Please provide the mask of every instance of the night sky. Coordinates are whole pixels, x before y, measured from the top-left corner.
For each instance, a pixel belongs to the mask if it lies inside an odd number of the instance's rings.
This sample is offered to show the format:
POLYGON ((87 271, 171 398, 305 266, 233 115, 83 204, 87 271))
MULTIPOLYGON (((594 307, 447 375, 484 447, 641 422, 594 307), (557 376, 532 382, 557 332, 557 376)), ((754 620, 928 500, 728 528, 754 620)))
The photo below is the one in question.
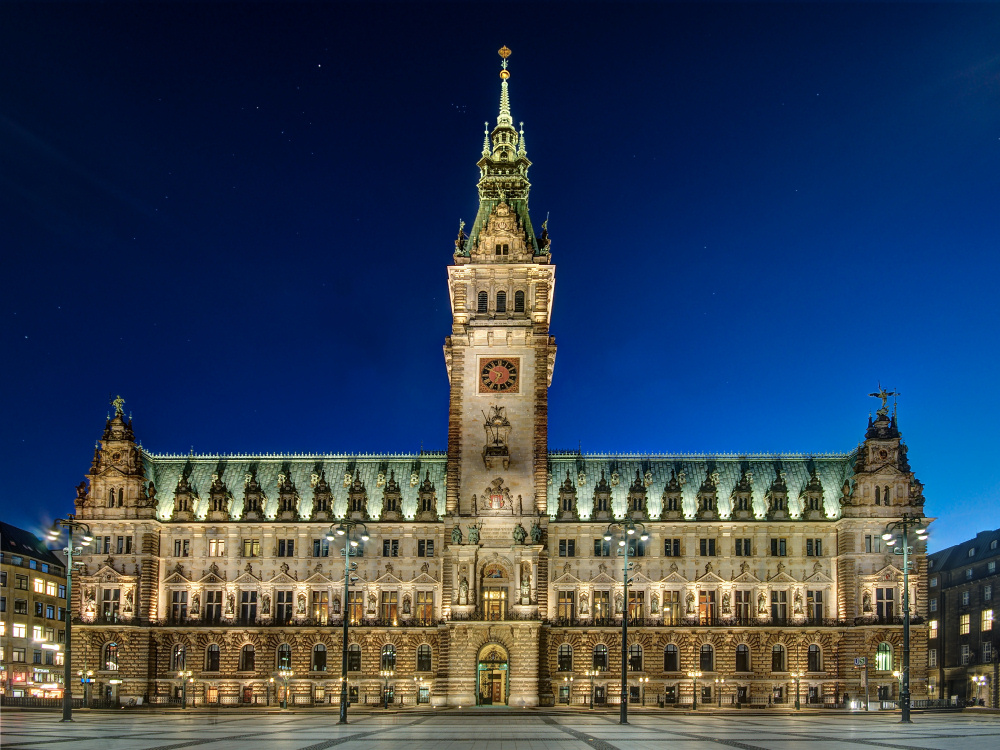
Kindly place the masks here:
POLYGON ((536 227, 548 216, 557 279, 552 330, 559 347, 550 399, 550 447, 595 452, 848 452, 862 439, 877 383, 899 390, 899 423, 933 515, 932 550, 998 526, 1000 491, 998 370, 1000 162, 1000 7, 995 5, 497 4, 4 4, 0 9, 0 243, 2 251, 2 518, 36 532, 67 511, 104 426, 110 395, 122 394, 144 447, 155 452, 406 452, 445 449, 448 385, 441 347, 450 327, 446 274, 459 221, 474 219, 483 122, 498 115, 500 45, 509 46, 513 120, 524 121, 536 227))

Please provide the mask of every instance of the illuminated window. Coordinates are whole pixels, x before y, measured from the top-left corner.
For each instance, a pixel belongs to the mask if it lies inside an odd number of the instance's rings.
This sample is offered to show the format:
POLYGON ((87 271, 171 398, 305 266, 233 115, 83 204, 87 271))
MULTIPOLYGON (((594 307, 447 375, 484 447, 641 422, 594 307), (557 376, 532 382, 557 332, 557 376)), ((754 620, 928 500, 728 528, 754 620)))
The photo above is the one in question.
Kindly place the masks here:
POLYGON ((26 625, 22 623, 12 623, 12 638, 26 638, 26 625))
POLYGON ((422 644, 417 648, 416 659, 416 669, 420 672, 429 672, 432 668, 432 652, 430 644, 422 644))
POLYGON ((568 644, 564 643, 559 646, 557 657, 557 671, 562 672, 571 672, 573 668, 572 664, 573 660, 573 656, 572 647, 568 644))
POLYGON ((893 650, 891 644, 882 641, 877 648, 876 657, 876 669, 879 671, 892 671, 893 667, 893 650))
POLYGON ((937 637, 938 625, 938 620, 932 620, 928 622, 930 634, 929 632, 929 637, 933 638, 937 637))
POLYGON ((49 596, 56 596, 57 587, 54 582, 46 582, 46 587, 45 594, 49 596))
POLYGON ((285 643, 280 645, 277 650, 276 657, 276 668, 291 668, 292 664, 292 650, 290 644, 285 643))
POLYGON ((928 649, 928 667, 937 667, 937 649, 928 649))
POLYGON ((970 622, 971 618, 970 614, 960 614, 959 632, 961 635, 965 635, 969 634, 970 630, 970 622))
POLYGON ((213 540, 209 540, 209 556, 214 557, 221 557, 225 556, 225 540, 211 539, 213 540))
POLYGON ((33 589, 34 593, 42 594, 44 593, 45 583, 43 579, 39 578, 35 578, 33 581, 33 589))
POLYGON ((381 653, 380 666, 380 670, 394 670, 396 666, 396 653, 395 646, 391 644, 387 644, 382 647, 381 653))
POLYGON ((117 671, 119 668, 119 651, 117 643, 111 642, 104 647, 103 669, 109 671, 117 671))
POLYGON ((993 609, 989 609, 982 612, 982 616, 981 631, 988 631, 992 629, 993 619, 993 609))
POLYGON ((629 671, 642 671, 643 665, 643 655, 642 646, 639 644, 633 644, 629 647, 628 654, 628 663, 629 671))

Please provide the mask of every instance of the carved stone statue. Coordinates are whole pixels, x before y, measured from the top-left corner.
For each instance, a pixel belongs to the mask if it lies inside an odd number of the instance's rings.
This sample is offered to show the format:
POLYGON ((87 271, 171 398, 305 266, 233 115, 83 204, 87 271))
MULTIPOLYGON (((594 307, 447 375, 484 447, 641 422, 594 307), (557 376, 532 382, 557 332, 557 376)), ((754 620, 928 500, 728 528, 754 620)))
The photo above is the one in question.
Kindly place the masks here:
POLYGON ((582 593, 580 597, 580 601, 579 610, 581 615, 585 615, 589 613, 589 599, 587 593, 582 593))
POLYGON ((746 561, 742 561, 740 565, 740 573, 742 574, 746 574, 749 570, 750 566, 749 565, 746 561))
POLYGON ((766 598, 763 592, 759 592, 757 600, 757 607, 759 615, 765 615, 767 611, 766 598))
POLYGON ((96 613, 96 594, 95 587, 91 586, 86 588, 84 596, 84 611, 86 614, 93 615, 96 613))
POLYGON ((541 528, 537 521, 533 521, 530 531, 530 537, 533 544, 537 544, 540 543, 542 536, 542 530, 541 528))
POLYGON ((623 614, 623 596, 621 592, 617 592, 615 596, 615 614, 623 614))
POLYGON ((335 596, 331 604, 331 609, 333 614, 340 614, 341 610, 341 601, 339 596, 335 596))
POLYGON ((233 616, 235 612, 235 595, 231 592, 227 594, 227 599, 226 614, 229 616, 233 616))
POLYGON ((695 598, 693 593, 689 591, 686 596, 685 600, 686 604, 686 612, 688 615, 692 615, 695 613, 694 606, 695 602, 695 598))
POLYGON ((271 607, 271 598, 269 594, 263 594, 262 600, 261 613, 265 615, 269 615, 271 607))
POLYGON ((728 591, 723 594, 722 603, 722 612, 726 614, 730 613, 731 609, 731 595, 728 591))
POLYGON ((123 614, 132 614, 134 607, 134 592, 131 588, 126 590, 125 595, 125 599, 123 607, 123 614))
POLYGON ((526 604, 530 603, 530 575, 526 575, 522 574, 520 586, 521 603, 526 604))
POLYGON ((306 614, 306 597, 304 593, 299 593, 297 597, 297 614, 302 615, 306 614))
POLYGON ((480 540, 480 528, 478 524, 473 524, 468 527, 469 529, 468 536, 468 540, 470 544, 478 544, 480 540))
POLYGON ((872 610, 871 596, 870 592, 866 590, 863 594, 862 603, 862 611, 869 614, 872 610))
POLYGON ((195 593, 192 598, 191 609, 191 615, 200 615, 200 595, 197 593, 195 593))
POLYGON ((803 614, 803 599, 801 591, 796 591, 794 598, 793 611, 794 614, 799 615, 803 614))
POLYGON ((459 605, 467 605, 469 596, 469 583, 467 577, 463 576, 461 579, 459 586, 459 605))
POLYGON ((368 598, 368 614, 374 615, 376 611, 377 603, 377 599, 375 593, 369 593, 368 598))
POLYGON ((463 536, 462 531, 460 525, 456 523, 453 528, 451 534, 452 544, 461 544, 463 536))
POLYGON ((526 531, 519 522, 514 528, 513 532, 513 536, 514 540, 517 544, 523 544, 527 535, 526 531))
POLYGON ((654 593, 651 597, 651 601, 650 610, 652 614, 658 613, 659 609, 659 600, 658 595, 654 593))
POLYGON ((403 598, 402 605, 402 614, 407 615, 411 614, 411 598, 409 594, 405 594, 403 598))

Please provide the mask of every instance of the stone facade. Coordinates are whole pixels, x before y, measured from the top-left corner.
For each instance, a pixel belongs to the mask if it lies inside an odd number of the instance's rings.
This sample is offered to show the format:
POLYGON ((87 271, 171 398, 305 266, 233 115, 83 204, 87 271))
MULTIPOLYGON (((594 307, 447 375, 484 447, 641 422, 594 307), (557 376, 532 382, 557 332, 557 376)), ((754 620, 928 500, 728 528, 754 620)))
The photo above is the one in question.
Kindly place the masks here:
MULTIPOLYGON (((634 456, 561 452, 548 449, 548 397, 557 349, 549 330, 556 274, 546 224, 536 233, 528 211, 528 166, 523 132, 513 128, 505 62, 497 126, 485 138, 480 160, 479 209, 468 234, 461 225, 448 274, 454 324, 443 348, 451 387, 447 452, 404 455, 157 455, 140 448, 119 404, 105 431, 77 500, 77 512, 102 545, 87 556, 73 604, 80 658, 107 668, 106 648, 118 644, 117 669, 100 669, 100 680, 121 679, 120 694, 164 701, 179 690, 178 670, 193 671, 195 701, 261 703, 275 698, 271 680, 279 663, 294 669, 289 696, 296 702, 337 703, 343 617, 349 619, 349 684, 356 701, 377 702, 388 685, 395 701, 453 705, 487 703, 525 706, 620 701, 621 619, 631 622, 626 652, 634 701, 690 703, 695 685, 686 673, 700 668, 699 699, 761 703, 788 701, 801 669, 803 699, 831 702, 861 689, 853 658, 884 652, 873 678, 893 690, 901 645, 901 571, 876 541, 887 524, 905 513, 922 513, 923 497, 885 400, 856 452, 822 455, 634 456), (651 539, 630 545, 631 580, 625 597, 622 560, 602 538, 609 523, 626 519, 641 524, 651 539), (324 537, 342 519, 364 522, 370 536, 346 585, 340 543, 324 537), (106 541, 131 536, 130 553, 109 552, 106 541)), ((924 675, 927 642, 922 630, 913 637, 913 673, 924 675)), ((924 589, 912 578, 916 613, 923 614, 924 589)))

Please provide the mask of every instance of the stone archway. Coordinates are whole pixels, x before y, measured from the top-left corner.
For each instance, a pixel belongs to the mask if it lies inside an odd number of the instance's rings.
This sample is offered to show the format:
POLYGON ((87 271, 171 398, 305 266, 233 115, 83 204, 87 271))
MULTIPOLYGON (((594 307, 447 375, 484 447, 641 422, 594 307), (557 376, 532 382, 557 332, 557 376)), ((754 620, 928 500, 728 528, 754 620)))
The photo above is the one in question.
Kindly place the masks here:
POLYGON ((476 685, 476 705, 509 706, 509 690, 510 684, 509 657, 507 649, 500 644, 491 642, 484 645, 479 651, 477 658, 476 685))

